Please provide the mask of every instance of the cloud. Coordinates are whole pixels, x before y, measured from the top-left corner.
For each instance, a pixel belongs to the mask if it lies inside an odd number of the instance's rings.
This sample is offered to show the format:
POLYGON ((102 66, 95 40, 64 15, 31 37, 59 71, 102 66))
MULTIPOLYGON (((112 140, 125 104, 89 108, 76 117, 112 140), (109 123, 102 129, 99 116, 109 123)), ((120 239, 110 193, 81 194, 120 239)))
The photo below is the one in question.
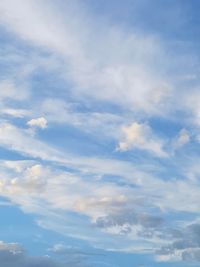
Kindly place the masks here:
POLYGON ((29 111, 24 109, 20 109, 6 108, 2 108, 1 110, 2 114, 17 118, 21 118, 25 117, 29 115, 29 111))
POLYGON ((51 267, 62 267, 63 265, 59 263, 54 262, 53 260, 49 258, 44 256, 42 257, 32 257, 26 254, 24 250, 17 244, 13 243, 4 243, 2 240, 0 243, 0 261, 2 266, 7 267, 44 267, 42 266, 51 267))
MULTIPOLYGON (((0 57, 4 58, 5 79, 0 82, 0 110, 4 117, 9 121, 0 121, 0 146, 11 152, 15 151, 28 160, 22 161, 1 161, 0 193, 27 212, 33 212, 39 225, 69 235, 88 240, 95 246, 107 249, 117 249, 127 251, 154 251, 161 247, 160 259, 170 260, 170 258, 198 260, 199 246, 190 246, 194 241, 194 235, 192 231, 184 236, 185 224, 176 218, 182 218, 182 213, 199 216, 199 166, 188 168, 190 155, 177 157, 166 152, 166 144, 171 144, 167 151, 182 147, 191 141, 191 124, 198 128, 200 115, 198 90, 192 89, 195 94, 189 97, 188 90, 183 90, 176 78, 176 71, 171 75, 173 62, 180 66, 178 55, 171 59, 173 54, 155 34, 148 34, 132 27, 126 30, 93 16, 84 4, 58 1, 47 1, 4 0, 0 2, 0 23, 5 29, 5 35, 14 40, 12 50, 8 40, 9 48, 1 50, 0 57), (25 128, 26 122, 29 127, 42 129, 47 128, 47 121, 57 131, 62 134, 70 126, 79 130, 79 135, 73 138, 82 144, 81 136, 86 137, 97 146, 90 157, 72 153, 73 149, 57 146, 50 128, 46 129, 48 138, 44 141, 44 136, 31 136, 31 129, 25 128), (177 110, 181 113, 183 128, 176 137, 174 143, 169 141, 167 125, 174 127, 179 118, 177 110), (121 152, 134 150, 134 157, 128 158, 128 153, 111 153, 117 141, 117 150, 121 152), (178 224, 182 245, 188 243, 180 249, 175 233, 178 224), (157 128, 150 128, 150 119, 162 121, 157 128), (165 138, 159 138, 158 131, 164 133, 165 138), (5 66, 9 66, 9 76, 5 66), (141 157, 138 149, 144 152, 141 157), (186 121, 188 130, 184 129, 186 121), (21 78, 16 77, 19 72, 21 78), (191 111, 194 116, 191 120, 191 111)), ((22 253, 21 267, 25 258, 29 264, 28 255, 22 253)), ((198 159, 192 155, 197 166, 198 159)), ((185 215, 185 221, 192 222, 185 215)), ((184 76, 179 72, 179 78, 184 76)))
POLYGON ((57 149, 40 140, 36 137, 31 134, 27 129, 17 127, 10 123, 3 121, 0 125, 0 146, 13 151, 19 152, 20 154, 28 156, 34 159, 38 158, 42 160, 46 160, 51 162, 55 162, 59 165, 68 166, 76 171, 78 170, 84 173, 90 173, 98 175, 108 174, 109 175, 119 175, 127 178, 128 179, 133 179, 132 176, 134 173, 134 178, 137 182, 137 176, 141 175, 145 176, 145 172, 141 171, 128 162, 120 160, 100 157, 96 156, 86 157, 88 156, 78 156, 80 155, 70 153, 67 151, 64 152, 57 149))
POLYGON ((56 154, 58 157, 58 152, 54 149, 53 148, 49 148, 46 144, 41 142, 30 135, 30 134, 26 129, 20 128, 17 127, 9 123, 5 122, 1 122, 0 125, 0 145, 8 149, 13 150, 25 155, 28 155, 35 158, 35 157, 39 157, 42 159, 46 159, 51 158, 52 160, 56 159, 56 154))
POLYGON ((19 245, 15 243, 5 243, 2 241, 0 241, 0 251, 5 251, 3 250, 8 251, 11 253, 16 254, 20 254, 22 251, 21 247, 17 246, 19 245))
POLYGON ((39 117, 41 118, 33 119, 29 120, 27 123, 27 125, 31 127, 35 127, 39 128, 44 129, 47 127, 47 120, 43 117, 39 117))
POLYGON ((31 136, 26 130, 6 123, 1 125, 1 145, 26 154, 32 157, 44 159, 53 163, 53 166, 46 166, 37 159, 33 161, 1 161, 1 194, 20 206, 25 212, 31 212, 40 217, 40 225, 66 234, 70 232, 73 237, 88 238, 96 245, 108 249, 115 246, 116 239, 121 240, 117 248, 132 251, 136 250, 139 241, 141 251, 148 249, 154 250, 165 243, 171 242, 171 237, 167 232, 163 223, 161 211, 185 212, 199 213, 198 199, 199 195, 199 181, 186 180, 164 180, 156 177, 154 168, 154 175, 151 175, 149 167, 145 170, 141 164, 141 170, 128 162, 105 158, 98 158, 80 157, 76 155, 63 154, 31 136), (72 227, 65 217, 62 227, 62 220, 54 222, 56 209, 57 215, 63 211, 72 212, 78 216, 84 216, 87 225, 81 221, 82 226, 79 225, 79 219, 72 227), (110 181, 104 178, 105 174, 117 177, 122 176, 119 184, 117 178, 110 181), (60 165, 67 166, 74 169, 71 173, 60 169, 60 165), (155 216, 153 209, 157 211, 155 216), (106 226, 107 220, 110 226, 106 226), (99 227, 102 223, 105 227, 99 227), (130 250, 130 240, 132 245, 130 250))
POLYGON ((71 265, 69 266, 74 266, 74 263, 80 262, 85 263, 89 261, 95 260, 96 256, 100 256, 101 258, 105 256, 105 251, 100 250, 96 249, 86 249, 79 247, 67 246, 62 243, 57 243, 52 247, 47 250, 55 255, 60 256, 66 260, 68 259, 68 261, 70 260, 71 265))
POLYGON ((177 239, 170 244, 172 245, 164 246, 163 248, 158 251, 157 260, 160 261, 178 261, 182 260, 183 261, 196 262, 200 262, 200 224, 198 223, 194 223, 185 227, 180 233, 177 239))
POLYGON ((71 125, 79 129, 84 132, 95 135, 96 138, 101 139, 109 138, 113 139, 117 139, 119 135, 119 131, 118 129, 120 124, 124 123, 124 118, 119 114, 108 112, 87 111, 83 112, 77 110, 77 106, 62 100, 58 98, 57 99, 47 98, 42 103, 40 109, 47 119, 49 121, 55 124, 66 125, 71 125))
POLYGON ((145 36, 137 31, 126 32, 119 28, 102 23, 101 24, 95 23, 96 19, 88 12, 86 7, 80 9, 78 5, 74 5, 69 2, 65 3, 65 14, 55 6, 52 0, 47 7, 44 0, 40 2, 19 0, 13 4, 11 1, 1 1, 0 7, 1 17, 1 23, 7 28, 15 33, 22 39, 27 42, 46 49, 51 52, 55 53, 64 60, 66 66, 63 71, 67 77, 73 84, 73 89, 72 94, 76 96, 83 96, 87 99, 94 99, 116 104, 130 110, 135 110, 147 113, 158 114, 162 113, 166 109, 165 101, 171 94, 171 86, 168 78, 159 71, 159 67, 154 62, 155 57, 162 58, 162 70, 164 69, 163 62, 167 60, 164 54, 164 48, 159 39, 152 35, 145 36))
POLYGON ((99 217, 95 223, 98 227, 107 228, 111 227, 115 225, 126 225, 124 224, 133 225, 137 225, 137 224, 141 225, 146 228, 155 228, 160 225, 162 224, 162 218, 157 217, 155 216, 151 216, 147 214, 141 214, 143 213, 138 214, 132 210, 123 209, 125 210, 121 211, 118 213, 111 214, 106 217, 99 217))
POLYGON ((52 248, 47 250, 51 256, 47 255, 41 256, 30 256, 25 250, 22 246, 17 243, 6 243, 0 240, 0 263, 5 267, 63 267, 82 267, 88 266, 88 262, 90 261, 92 256, 102 256, 103 254, 92 252, 85 252, 78 248, 74 247, 68 247, 61 244, 57 244, 52 248), (56 255, 56 260, 52 257, 56 255))
MULTIPOLYGON (((199 190, 196 185, 189 181, 164 181, 151 177, 146 177, 140 176, 140 180, 138 184, 130 181, 125 185, 118 184, 116 180, 112 182, 97 178, 95 174, 89 173, 72 173, 33 162, 26 161, 18 162, 1 162, 0 194, 18 205, 26 212, 35 214, 41 227, 55 230, 65 235, 69 235, 78 238, 88 240, 97 247, 105 249, 114 249, 130 251, 136 251, 139 245, 141 251, 145 252, 147 249, 153 251, 165 245, 176 241, 177 235, 175 230, 178 221, 171 219, 171 229, 166 223, 165 217, 168 211, 175 213, 179 216, 179 213, 184 212, 197 214, 199 210, 198 200, 199 196, 199 190), (76 217, 70 219, 71 213, 76 217), (114 245, 117 241, 118 245, 114 245)), ((187 234, 186 240, 191 240, 191 234, 187 234)), ((184 226, 180 225, 181 231, 184 231, 184 226)))
POLYGON ((185 145, 190 142, 191 139, 190 134, 186 129, 182 129, 182 131, 181 129, 177 137, 174 141, 174 146, 175 148, 179 148, 185 145))
POLYGON ((7 80, 1 80, 0 83, 0 99, 9 99, 20 100, 24 100, 28 98, 28 91, 27 89, 22 87, 20 89, 13 81, 7 80))
POLYGON ((1 194, 10 197, 14 200, 16 198, 19 204, 23 204, 23 199, 29 196, 30 198, 26 200, 31 202, 31 198, 35 199, 39 196, 44 199, 46 203, 55 208, 78 212, 94 218, 103 214, 104 216, 106 207, 115 208, 118 204, 123 206, 126 201, 125 194, 128 190, 128 188, 121 189, 119 186, 115 186, 109 183, 103 183, 96 181, 85 181, 79 177, 70 173, 57 171, 55 172, 50 168, 46 168, 41 165, 36 164, 31 166, 24 167, 20 170, 18 167, 17 171, 19 176, 13 176, 12 171, 10 179, 1 179, 1 194), (56 176, 60 179, 56 184, 54 178, 56 176), (88 195, 87 190, 91 191, 88 195), (53 197, 50 197, 51 193, 53 197))
POLYGON ((95 226, 109 233, 113 233, 121 235, 130 235, 135 234, 135 238, 144 237, 145 237, 150 240, 152 238, 153 240, 153 233, 155 229, 159 229, 163 222, 162 218, 160 217, 149 214, 142 213, 142 212, 138 213, 133 209, 137 208, 133 206, 133 208, 128 209, 123 207, 123 208, 115 211, 106 216, 102 217, 98 217, 94 223, 95 226))
POLYGON ((163 149, 163 145, 162 141, 157 138, 153 136, 151 129, 147 124, 134 122, 134 123, 129 126, 124 126, 122 129, 123 138, 122 141, 120 141, 117 149, 120 151, 125 151, 130 150, 135 148, 139 149, 146 150, 160 157, 167 156, 166 151, 165 153, 163 149))

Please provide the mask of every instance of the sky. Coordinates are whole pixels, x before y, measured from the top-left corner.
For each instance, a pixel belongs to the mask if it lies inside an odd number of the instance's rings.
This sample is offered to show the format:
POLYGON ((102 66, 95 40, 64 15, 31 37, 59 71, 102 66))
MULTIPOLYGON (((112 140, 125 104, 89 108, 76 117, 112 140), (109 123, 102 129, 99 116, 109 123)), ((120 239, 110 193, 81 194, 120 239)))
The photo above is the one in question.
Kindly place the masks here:
POLYGON ((200 267, 200 75, 200 21, 199 14, 200 2, 195 0, 16 0, 0 0, 0 265, 5 267, 200 267))

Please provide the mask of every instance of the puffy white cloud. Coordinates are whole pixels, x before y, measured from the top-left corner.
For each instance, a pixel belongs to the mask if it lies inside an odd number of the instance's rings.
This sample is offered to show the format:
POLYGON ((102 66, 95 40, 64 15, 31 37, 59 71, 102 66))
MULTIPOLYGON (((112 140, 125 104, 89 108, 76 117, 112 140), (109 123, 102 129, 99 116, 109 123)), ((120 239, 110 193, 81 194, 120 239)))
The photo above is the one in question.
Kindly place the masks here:
POLYGON ((122 141, 120 141, 118 146, 118 150, 123 151, 131 150, 132 149, 136 148, 144 150, 146 150, 155 154, 162 157, 167 155, 165 151, 163 149, 163 145, 162 141, 155 137, 154 137, 151 129, 147 124, 134 122, 134 123, 128 126, 124 126, 122 129, 122 135, 123 133, 122 141))
POLYGON ((44 129, 47 127, 47 120, 43 117, 39 117, 41 118, 32 119, 27 122, 27 125, 31 127, 35 127, 39 128, 44 129))

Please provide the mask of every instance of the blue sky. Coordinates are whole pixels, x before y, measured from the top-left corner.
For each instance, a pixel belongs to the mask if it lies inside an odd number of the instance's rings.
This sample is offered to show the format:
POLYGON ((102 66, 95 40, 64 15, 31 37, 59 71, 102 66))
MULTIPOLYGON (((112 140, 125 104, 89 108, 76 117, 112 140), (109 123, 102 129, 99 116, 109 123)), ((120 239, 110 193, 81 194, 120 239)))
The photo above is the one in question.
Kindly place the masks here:
POLYGON ((175 267, 200 266, 200 159, 200 104, 199 74, 200 66, 199 47, 200 41, 199 0, 177 0, 76 0, 72 1, 50 0, 0 0, 0 192, 0 265, 7 267, 92 267, 175 267))

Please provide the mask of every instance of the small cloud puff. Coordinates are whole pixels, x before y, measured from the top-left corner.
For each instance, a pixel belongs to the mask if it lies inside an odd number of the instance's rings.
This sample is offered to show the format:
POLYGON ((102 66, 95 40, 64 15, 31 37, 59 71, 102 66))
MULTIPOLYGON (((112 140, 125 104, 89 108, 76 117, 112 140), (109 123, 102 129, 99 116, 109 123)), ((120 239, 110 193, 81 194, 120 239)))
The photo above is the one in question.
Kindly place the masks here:
POLYGON ((47 120, 43 117, 39 117, 41 118, 32 119, 27 122, 27 125, 31 127, 35 127, 39 128, 44 129, 47 127, 47 120))
POLYGON ((127 151, 135 148, 139 149, 146 150, 155 154, 160 157, 167 156, 166 152, 163 151, 163 145, 161 140, 160 140, 156 137, 154 137, 151 129, 150 126, 144 123, 139 123, 135 122, 128 126, 124 126, 122 129, 122 133, 123 137, 121 142, 120 140, 117 150, 122 151, 127 151))
POLYGON ((185 129, 182 129, 179 133, 179 134, 176 140, 175 141, 175 146, 176 148, 181 147, 185 145, 190 142, 190 136, 189 132, 185 129))

